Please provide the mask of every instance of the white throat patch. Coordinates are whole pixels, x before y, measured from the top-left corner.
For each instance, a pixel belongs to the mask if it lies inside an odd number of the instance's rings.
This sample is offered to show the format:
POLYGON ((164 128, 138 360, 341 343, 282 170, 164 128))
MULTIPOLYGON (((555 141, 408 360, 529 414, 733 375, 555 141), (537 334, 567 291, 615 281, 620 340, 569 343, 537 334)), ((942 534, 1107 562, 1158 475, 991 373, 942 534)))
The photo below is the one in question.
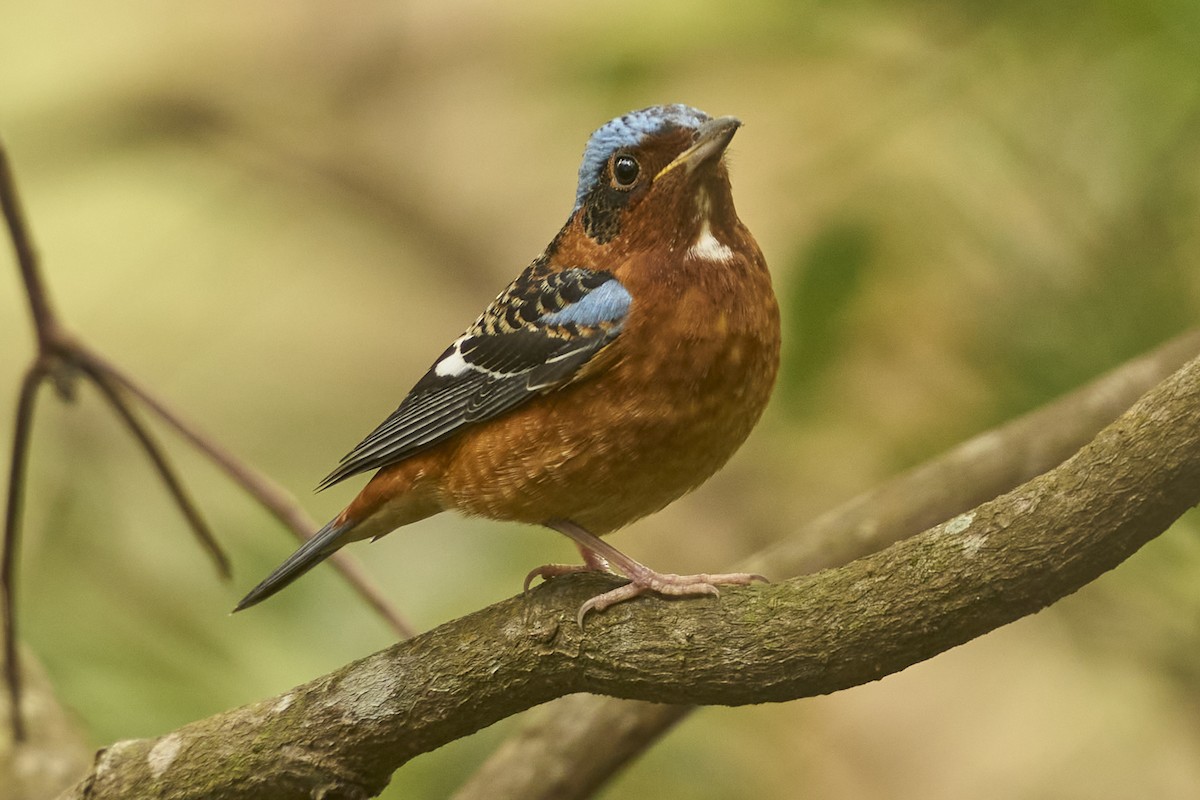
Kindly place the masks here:
POLYGON ((716 238, 712 231, 710 223, 711 207, 711 202, 707 191, 701 190, 697 197, 697 214, 701 221, 700 229, 696 238, 687 251, 687 257, 718 263, 726 263, 733 259, 734 254, 731 248, 716 238))

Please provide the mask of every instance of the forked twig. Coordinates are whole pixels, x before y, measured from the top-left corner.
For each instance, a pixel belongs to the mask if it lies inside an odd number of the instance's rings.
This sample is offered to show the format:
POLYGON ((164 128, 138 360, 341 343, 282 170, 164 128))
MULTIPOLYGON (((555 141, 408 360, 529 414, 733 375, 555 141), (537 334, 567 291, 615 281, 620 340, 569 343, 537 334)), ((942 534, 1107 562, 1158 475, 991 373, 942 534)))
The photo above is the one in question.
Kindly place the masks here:
MULTIPOLYGON (((201 516, 166 453, 145 424, 138 417, 129 398, 134 399, 158 416, 303 540, 311 536, 317 527, 284 490, 185 421, 181 416, 101 354, 66 333, 52 307, 22 209, 5 148, 0 141, 0 203, 30 309, 38 349, 22 380, 15 421, 0 563, 0 598, 3 602, 5 676, 11 708, 11 724, 14 741, 24 741, 26 733, 21 707, 21 677, 17 654, 16 577, 21 512, 37 389, 49 378, 64 399, 71 399, 73 381, 80 376, 94 383, 143 450, 197 539, 210 555, 222 577, 230 576, 229 560, 201 516)), ((395 610, 350 557, 340 554, 330 560, 343 576, 403 639, 415 635, 412 626, 395 610)))
MULTIPOLYGON (((90 367, 104 372, 209 459, 291 531, 299 541, 307 540, 319 527, 303 510, 291 495, 267 476, 244 463, 213 439, 199 432, 197 428, 151 394, 138 382, 98 354, 81 345, 80 355, 90 367)), ((354 558, 340 551, 327 560, 372 608, 403 638, 410 638, 416 634, 415 628, 386 598, 368 577, 354 558)))

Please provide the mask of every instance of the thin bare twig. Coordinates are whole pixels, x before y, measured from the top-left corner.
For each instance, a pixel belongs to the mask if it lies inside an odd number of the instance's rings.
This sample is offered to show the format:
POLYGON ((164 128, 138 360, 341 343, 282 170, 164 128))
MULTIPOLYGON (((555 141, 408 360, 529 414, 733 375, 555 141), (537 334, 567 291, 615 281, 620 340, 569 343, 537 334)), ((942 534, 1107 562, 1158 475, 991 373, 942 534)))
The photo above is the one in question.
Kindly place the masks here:
MULTIPOLYGON (((311 537, 318 527, 288 492, 269 478, 238 459, 213 439, 199 432, 197 428, 159 400, 117 366, 84 346, 82 353, 85 362, 102 371, 128 391, 223 471, 302 541, 311 537)), ((371 607, 405 640, 417 634, 415 628, 386 598, 370 580, 354 558, 342 551, 330 557, 329 562, 371 607)))
POLYGON ((3 626, 4 640, 5 673, 11 711, 13 741, 24 741, 26 734, 23 717, 20 712, 21 682, 18 653, 17 624, 15 609, 16 568, 18 538, 17 534, 37 393, 47 373, 43 362, 35 361, 27 370, 22 380, 19 393, 10 466, 5 518, 3 551, 0 555, 0 590, 3 594, 4 616, 3 626))
POLYGON ((38 260, 20 202, 6 149, 0 141, 0 201, 8 232, 16 255, 18 267, 24 283, 39 346, 39 352, 44 353, 53 349, 51 341, 59 330, 57 317, 52 308, 38 265, 38 260))
MULTIPOLYGON (((230 575, 229 560, 208 528, 161 445, 138 417, 124 392, 160 417, 303 540, 312 535, 317 527, 286 492, 202 433, 109 360, 66 332, 55 314, 24 215, 5 148, 0 141, 0 203, 30 309, 38 349, 22 381, 15 425, 0 565, 0 595, 3 599, 5 674, 11 706, 11 722, 14 741, 25 741, 26 732, 20 704, 21 684, 17 655, 16 580, 21 510, 37 389, 46 378, 52 380, 63 399, 71 399, 73 380, 80 375, 96 385, 143 450, 192 531, 213 560, 222 578, 230 575)), ((339 554, 332 562, 342 575, 403 639, 414 635, 414 629, 371 582, 349 556, 339 554)))
MULTIPOLYGON (((53 343, 60 329, 41 278, 36 255, 21 206, 5 148, 0 142, 0 204, 24 284, 37 339, 37 354, 23 376, 18 398, 3 536, 3 552, 0 556, 0 593, 3 597, 5 675, 10 704, 13 742, 24 742, 26 733, 21 707, 21 679, 18 652, 15 603, 17 559, 21 508, 37 392, 43 380, 52 374, 56 359, 53 353, 53 343)), ((66 380, 58 380, 60 387, 66 386, 66 380)))
POLYGON ((226 580, 231 576, 230 562, 180 480, 162 448, 149 430, 138 417, 109 375, 85 363, 83 368, 141 446, 173 499, 198 539, 213 561, 219 574, 226 580))

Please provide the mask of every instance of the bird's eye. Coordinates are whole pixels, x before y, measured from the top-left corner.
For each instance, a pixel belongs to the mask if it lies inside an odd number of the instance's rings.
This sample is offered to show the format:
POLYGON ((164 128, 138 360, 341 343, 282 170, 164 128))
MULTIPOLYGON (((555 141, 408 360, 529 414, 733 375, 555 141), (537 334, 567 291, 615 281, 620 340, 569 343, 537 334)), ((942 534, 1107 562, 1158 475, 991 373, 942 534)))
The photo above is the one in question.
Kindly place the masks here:
POLYGON ((614 186, 619 189, 629 189, 635 184, 640 172, 640 166, 633 156, 626 154, 615 156, 612 163, 612 173, 614 186))

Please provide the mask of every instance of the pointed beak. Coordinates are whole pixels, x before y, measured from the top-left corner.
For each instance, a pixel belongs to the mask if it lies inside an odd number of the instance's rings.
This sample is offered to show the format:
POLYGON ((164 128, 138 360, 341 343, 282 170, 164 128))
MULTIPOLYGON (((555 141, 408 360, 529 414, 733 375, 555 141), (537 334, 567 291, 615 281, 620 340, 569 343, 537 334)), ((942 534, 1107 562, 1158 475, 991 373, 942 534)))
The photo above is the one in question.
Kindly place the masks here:
POLYGON ((698 128, 693 144, 681 153, 655 176, 655 181, 679 166, 685 166, 688 175, 700 165, 721 156, 737 130, 742 124, 740 120, 731 116, 724 116, 707 121, 698 128))

